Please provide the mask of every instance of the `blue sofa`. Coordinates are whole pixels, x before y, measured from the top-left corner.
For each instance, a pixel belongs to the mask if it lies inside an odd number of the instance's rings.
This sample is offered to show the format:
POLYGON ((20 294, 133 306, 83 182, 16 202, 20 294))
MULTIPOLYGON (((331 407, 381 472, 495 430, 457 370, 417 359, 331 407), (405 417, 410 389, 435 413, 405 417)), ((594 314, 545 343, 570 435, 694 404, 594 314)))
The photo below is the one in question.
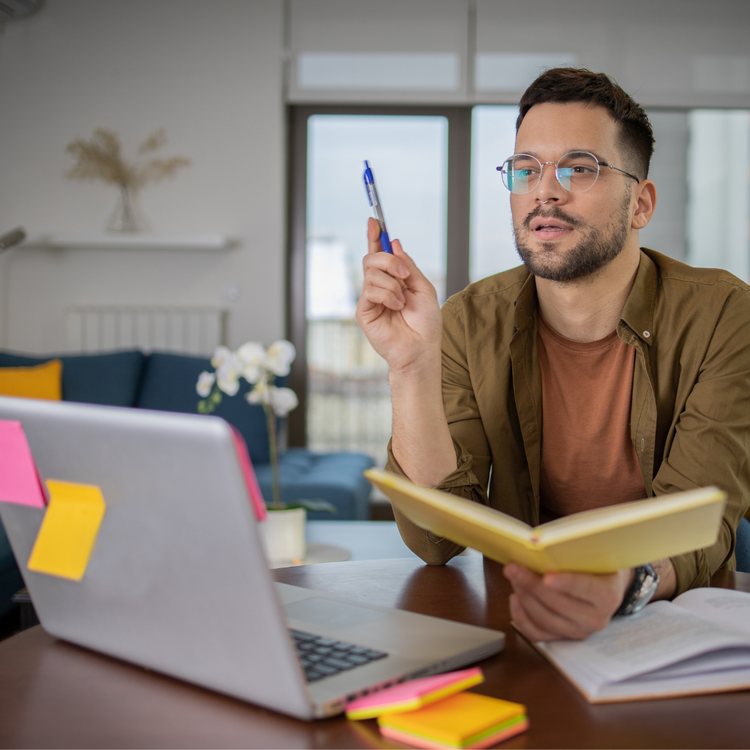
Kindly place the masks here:
MULTIPOLYGON (((62 360, 62 400, 180 412, 196 413, 199 399, 195 389, 200 371, 212 369, 208 358, 162 352, 144 353, 140 349, 97 354, 33 356, 0 350, 0 367, 32 366, 56 358, 62 360)), ((335 516, 322 512, 309 512, 310 519, 369 520, 370 486, 362 472, 374 464, 369 456, 359 453, 317 453, 301 448, 289 448, 280 455, 279 464, 282 496, 285 501, 320 498, 330 502, 338 509, 335 516)), ((225 396, 214 413, 235 426, 245 438, 263 495, 268 501, 271 497, 271 475, 265 415, 261 406, 248 404, 243 396, 251 387, 243 380, 239 393, 233 397, 225 396)), ((0 616, 11 607, 10 596, 23 585, 3 529, 0 524, 0 616)))

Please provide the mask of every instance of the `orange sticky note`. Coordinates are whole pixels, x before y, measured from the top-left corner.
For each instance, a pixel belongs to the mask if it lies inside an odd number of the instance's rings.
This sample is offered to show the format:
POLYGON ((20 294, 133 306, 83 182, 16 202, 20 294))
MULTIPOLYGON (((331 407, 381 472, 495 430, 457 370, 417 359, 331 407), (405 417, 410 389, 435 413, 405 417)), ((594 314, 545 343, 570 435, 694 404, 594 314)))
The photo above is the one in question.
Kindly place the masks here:
POLYGON ((21 423, 17 421, 0 420, 0 501, 10 502, 33 507, 45 508, 45 498, 33 457, 21 423))
POLYGON ((105 511, 106 505, 100 487, 52 480, 46 482, 50 495, 50 500, 27 565, 29 570, 78 581, 82 579, 87 567, 105 511))
POLYGON ((409 713, 389 714, 381 715, 378 719, 379 729, 384 736, 421 748, 487 748, 528 728, 528 722, 525 706, 472 692, 463 692, 409 713))

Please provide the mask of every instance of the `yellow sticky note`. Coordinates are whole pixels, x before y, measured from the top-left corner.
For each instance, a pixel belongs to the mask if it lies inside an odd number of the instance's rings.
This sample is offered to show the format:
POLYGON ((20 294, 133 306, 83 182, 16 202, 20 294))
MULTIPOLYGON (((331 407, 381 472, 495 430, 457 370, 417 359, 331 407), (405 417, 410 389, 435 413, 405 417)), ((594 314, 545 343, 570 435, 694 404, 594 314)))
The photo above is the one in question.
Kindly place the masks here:
POLYGON ((95 543, 98 531, 105 513, 105 503, 100 487, 52 480, 48 480, 46 484, 50 495, 50 500, 27 565, 29 570, 78 581, 82 579, 95 543))

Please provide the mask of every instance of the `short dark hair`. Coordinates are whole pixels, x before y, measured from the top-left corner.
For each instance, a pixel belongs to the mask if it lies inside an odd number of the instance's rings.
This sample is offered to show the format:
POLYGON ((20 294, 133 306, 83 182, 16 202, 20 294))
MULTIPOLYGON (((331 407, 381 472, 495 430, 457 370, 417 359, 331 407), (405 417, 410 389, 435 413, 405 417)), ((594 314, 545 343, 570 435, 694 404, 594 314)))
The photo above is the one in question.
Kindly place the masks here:
POLYGON ((643 180, 648 176, 650 161, 654 148, 653 129, 643 108, 612 79, 604 73, 596 73, 583 68, 562 67, 550 69, 541 74, 526 90, 520 102, 516 128, 517 132, 525 116, 534 105, 544 103, 563 103, 584 102, 606 108, 620 128, 619 142, 631 169, 643 180))

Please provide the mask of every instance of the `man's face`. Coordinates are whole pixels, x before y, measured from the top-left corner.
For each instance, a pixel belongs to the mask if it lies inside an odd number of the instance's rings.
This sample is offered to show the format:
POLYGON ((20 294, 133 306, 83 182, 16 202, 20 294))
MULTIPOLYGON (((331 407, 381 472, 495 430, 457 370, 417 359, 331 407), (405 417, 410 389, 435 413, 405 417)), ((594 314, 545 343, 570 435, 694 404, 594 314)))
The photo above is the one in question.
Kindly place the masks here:
MULTIPOLYGON (((517 250, 527 268, 537 277, 563 282, 587 277, 605 267, 619 255, 630 235, 632 178, 603 166, 595 184, 586 192, 576 193, 565 190, 555 178, 553 164, 544 167, 542 178, 530 193, 521 195, 511 194, 511 205, 517 250)), ((557 162, 563 155, 572 151, 588 151, 602 161, 627 169, 617 141, 618 127, 607 111, 601 107, 577 103, 563 104, 545 103, 532 107, 525 117, 517 134, 516 153, 529 153, 543 162, 557 162)))

